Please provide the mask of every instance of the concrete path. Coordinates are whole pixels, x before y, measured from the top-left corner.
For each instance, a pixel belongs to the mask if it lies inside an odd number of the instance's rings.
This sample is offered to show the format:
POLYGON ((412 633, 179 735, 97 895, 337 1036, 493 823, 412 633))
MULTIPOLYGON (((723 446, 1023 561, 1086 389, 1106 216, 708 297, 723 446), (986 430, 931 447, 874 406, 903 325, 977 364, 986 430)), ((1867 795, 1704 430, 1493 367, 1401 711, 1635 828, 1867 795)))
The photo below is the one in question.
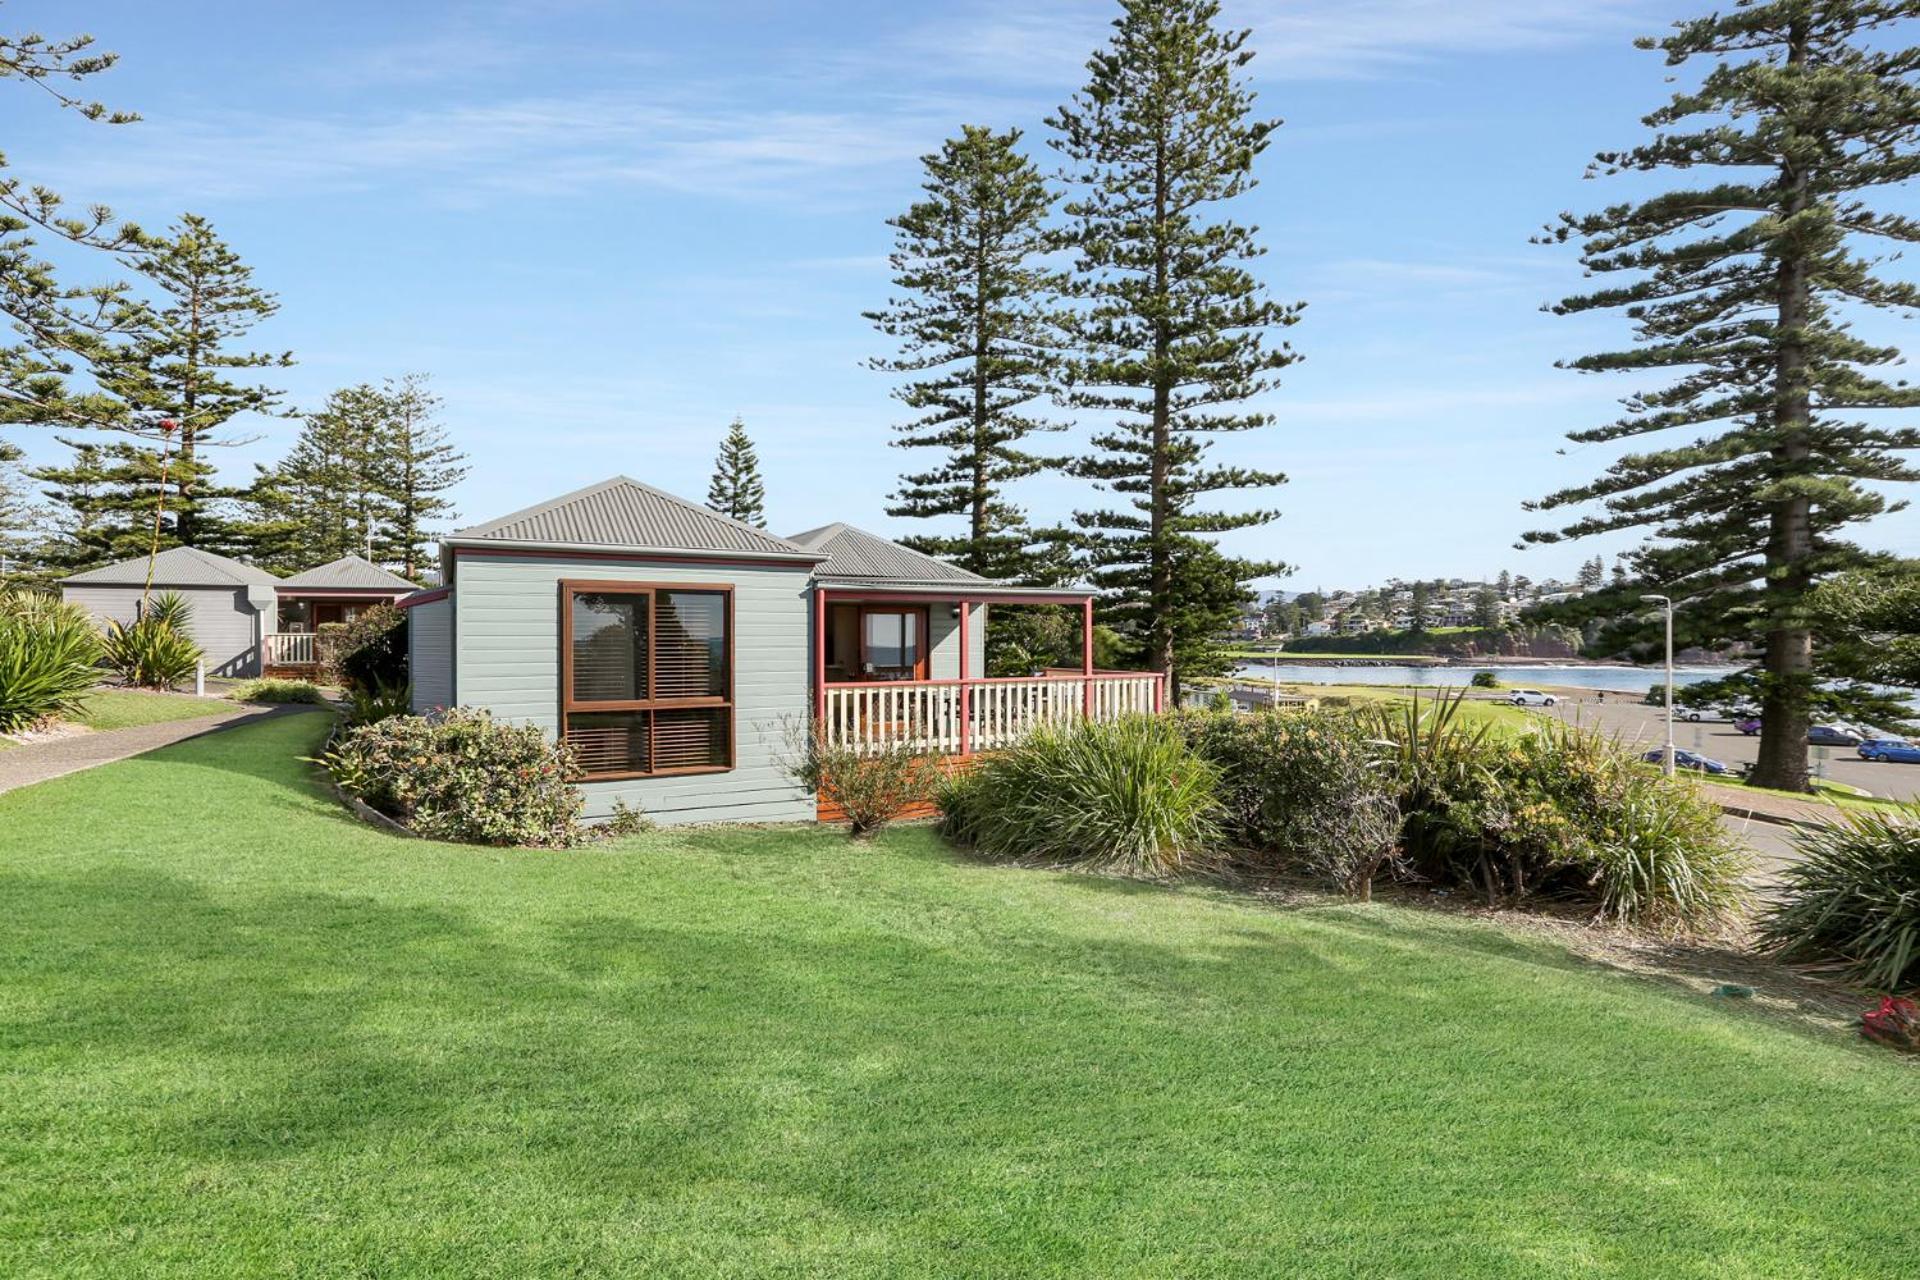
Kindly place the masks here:
POLYGON ((22 744, 0 753, 0 793, 127 758, 180 741, 278 715, 325 710, 311 705, 291 704, 263 708, 240 706, 234 710, 196 719, 164 722, 22 744))

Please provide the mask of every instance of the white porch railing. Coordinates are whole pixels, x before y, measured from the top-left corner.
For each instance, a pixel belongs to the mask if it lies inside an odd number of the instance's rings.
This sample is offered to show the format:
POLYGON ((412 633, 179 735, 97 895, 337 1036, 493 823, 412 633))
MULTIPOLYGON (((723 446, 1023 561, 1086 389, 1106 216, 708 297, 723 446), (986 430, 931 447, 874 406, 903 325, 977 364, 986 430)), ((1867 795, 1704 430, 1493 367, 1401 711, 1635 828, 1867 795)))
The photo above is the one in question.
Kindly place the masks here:
POLYGON ((266 666, 299 666, 315 664, 315 632, 298 633, 269 633, 264 636, 264 660, 266 666))
POLYGON ((964 755, 1006 747, 1040 726, 1070 723, 1084 716, 1103 721, 1156 710, 1160 676, 1146 673, 1097 673, 1091 677, 1079 676, 920 682, 877 682, 826 685, 821 730, 826 746, 870 751, 901 744, 933 755, 964 755))

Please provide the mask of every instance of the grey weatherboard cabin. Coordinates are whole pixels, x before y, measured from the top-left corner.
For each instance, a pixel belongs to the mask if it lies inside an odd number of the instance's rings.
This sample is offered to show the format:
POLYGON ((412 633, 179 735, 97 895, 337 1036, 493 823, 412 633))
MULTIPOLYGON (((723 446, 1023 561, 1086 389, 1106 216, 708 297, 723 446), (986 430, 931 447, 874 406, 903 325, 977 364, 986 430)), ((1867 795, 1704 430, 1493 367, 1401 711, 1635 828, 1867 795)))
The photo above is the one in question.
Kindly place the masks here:
POLYGON ((841 523, 783 539, 626 477, 617 477, 450 535, 441 542, 441 586, 405 597, 415 711, 466 705, 564 737, 576 755, 590 819, 607 816, 617 798, 662 822, 791 821, 817 817, 817 798, 790 775, 794 745, 812 723, 834 744, 864 751, 899 742, 939 755, 961 757, 1002 746, 1040 723, 1156 710, 1162 695, 1158 675, 1092 670, 1090 592, 998 583, 841 523), (984 679, 985 617, 992 603, 1074 606, 1083 616, 1083 663, 1077 668, 1002 679, 984 679))
MULTIPOLYGON (((174 592, 189 600, 189 633, 205 654, 209 675, 248 678, 267 673, 309 677, 316 673, 315 634, 318 626, 352 620, 361 609, 414 593, 419 587, 358 556, 349 555, 282 580, 258 567, 198 548, 173 547, 153 557, 151 593, 174 592)), ((69 576, 60 582, 63 598, 83 607, 100 622, 133 623, 148 592, 149 558, 140 556, 69 576)))

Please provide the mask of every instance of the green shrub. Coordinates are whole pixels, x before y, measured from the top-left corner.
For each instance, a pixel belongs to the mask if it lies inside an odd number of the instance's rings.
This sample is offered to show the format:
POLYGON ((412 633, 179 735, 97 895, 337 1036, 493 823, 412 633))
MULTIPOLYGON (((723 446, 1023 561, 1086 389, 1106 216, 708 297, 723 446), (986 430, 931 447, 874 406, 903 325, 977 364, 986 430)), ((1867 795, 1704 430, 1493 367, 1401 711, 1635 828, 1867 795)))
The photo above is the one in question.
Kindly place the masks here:
POLYGON ((616 798, 609 816, 599 827, 599 834, 609 838, 621 838, 654 830, 655 824, 643 809, 627 805, 624 800, 616 798))
POLYGON ((1470 684, 1472 688, 1487 689, 1496 689, 1500 688, 1500 682, 1495 672, 1488 670, 1482 670, 1475 673, 1471 678, 1470 684))
POLYGON ((1188 744, 1182 725, 1173 717, 1142 716, 1038 731, 1005 752, 984 759, 973 771, 950 778, 939 791, 948 834, 989 856, 1039 864, 1063 864, 1135 874, 1164 875, 1195 869, 1213 861, 1222 823, 1218 768, 1188 744))
POLYGON ((1517 735, 1495 738, 1484 725, 1465 729, 1454 718, 1463 695, 1444 696, 1375 718, 1374 728, 1394 745, 1405 853, 1425 878, 1483 889, 1490 902, 1548 892, 1575 894, 1594 901, 1601 918, 1645 923, 1704 925, 1719 921, 1741 902, 1745 857, 1690 780, 1664 778, 1641 767, 1634 753, 1592 731, 1546 720, 1517 735))
POLYGON ((340 686, 347 682, 341 667, 341 656, 347 624, 329 621, 315 626, 313 645, 316 675, 319 682, 331 686, 340 686))
POLYGON ((430 838, 494 845, 571 846, 579 841, 582 795, 569 782, 575 770, 570 752, 535 726, 499 723, 484 712, 458 708, 431 716, 397 716, 346 731, 322 762, 343 790, 430 838))
POLYGON ((1803 831, 1794 838, 1802 858, 1785 869, 1782 894, 1761 918, 1761 936, 1769 946, 1790 958, 1834 965, 1851 979, 1880 990, 1894 992, 1920 986, 1920 804, 1845 813, 1836 823, 1803 831))
POLYGON ((847 817, 851 837, 866 839, 911 806, 932 800, 939 776, 937 761, 904 744, 880 749, 829 746, 818 731, 807 734, 799 745, 798 759, 792 770, 795 778, 829 804, 837 806, 847 817))
POLYGON ((103 642, 105 663, 130 685, 163 690, 172 688, 194 675, 204 653, 184 630, 178 629, 164 618, 148 615, 128 624, 109 621, 103 642))
POLYGON ((0 732, 14 732, 52 716, 75 712, 83 696, 96 682, 95 664, 100 656, 100 633, 92 618, 81 608, 40 593, 24 591, 0 592, 0 732))
POLYGON ((349 687, 370 689, 402 687, 409 682, 407 612, 388 604, 378 604, 362 612, 340 632, 334 662, 342 678, 349 687))
POLYGON ((1191 715, 1184 718, 1190 742, 1219 768, 1226 834, 1242 849, 1242 861, 1309 875, 1333 888, 1363 899, 1369 898, 1375 876, 1394 864, 1400 824, 1392 773, 1381 759, 1381 747, 1353 715, 1323 710, 1288 711, 1266 710, 1249 715, 1191 715))
POLYGON ((348 722, 354 725, 371 724, 388 718, 407 714, 411 711, 412 697, 412 685, 404 683, 394 686, 381 683, 371 685, 351 684, 348 691, 348 722))
POLYGON ((249 681, 233 689, 230 696, 237 701, 280 704, 322 704, 325 697, 317 686, 307 681, 290 679, 262 678, 249 681))

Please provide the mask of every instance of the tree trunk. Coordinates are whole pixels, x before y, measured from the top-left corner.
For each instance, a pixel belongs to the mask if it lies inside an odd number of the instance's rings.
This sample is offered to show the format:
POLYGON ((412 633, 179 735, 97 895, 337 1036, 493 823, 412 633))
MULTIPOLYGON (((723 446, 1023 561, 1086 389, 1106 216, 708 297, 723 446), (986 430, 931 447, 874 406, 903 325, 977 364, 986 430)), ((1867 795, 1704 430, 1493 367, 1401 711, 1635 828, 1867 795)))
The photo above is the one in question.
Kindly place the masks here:
POLYGON ((1166 673, 1168 701, 1173 708, 1181 704, 1181 684, 1175 664, 1172 620, 1172 548, 1167 537, 1171 384, 1167 368, 1172 339, 1163 310, 1169 287, 1168 249, 1166 244, 1167 158, 1164 136, 1157 147, 1155 177, 1155 301, 1160 305, 1154 324, 1153 390, 1149 498, 1150 611, 1148 669, 1166 673))
POLYGON ((189 298, 188 344, 185 354, 185 372, 180 419, 180 478, 178 482, 179 498, 175 532, 176 539, 184 546, 196 546, 200 531, 195 506, 194 467, 197 457, 197 391, 201 326, 200 317, 200 290, 196 282, 189 298))
POLYGON ((973 366, 972 473, 971 479, 969 568, 982 575, 992 576, 992 567, 986 563, 987 506, 989 499, 988 471, 990 442, 987 377, 985 367, 988 349, 987 294, 990 271, 986 227, 982 221, 977 232, 974 290, 975 304, 973 366))
MULTIPOLYGON (((1806 565, 1813 552, 1809 499, 1792 495, 1773 504, 1765 563, 1767 575, 1763 590, 1769 618, 1764 669, 1761 739, 1751 781, 1757 785, 1792 791, 1808 790, 1807 746, 1814 647, 1810 630, 1799 619, 1803 599, 1812 582, 1806 565)), ((1776 352, 1774 426, 1778 442, 1773 451, 1781 479, 1794 473, 1810 453, 1811 402, 1804 328, 1809 315, 1809 288, 1805 250, 1792 245, 1777 270, 1777 323, 1780 334, 1776 352)), ((1807 173, 1789 161, 1782 169, 1783 213, 1790 219, 1810 206, 1807 173)), ((1804 65, 1808 35, 1805 18, 1794 21, 1787 65, 1804 65)))

